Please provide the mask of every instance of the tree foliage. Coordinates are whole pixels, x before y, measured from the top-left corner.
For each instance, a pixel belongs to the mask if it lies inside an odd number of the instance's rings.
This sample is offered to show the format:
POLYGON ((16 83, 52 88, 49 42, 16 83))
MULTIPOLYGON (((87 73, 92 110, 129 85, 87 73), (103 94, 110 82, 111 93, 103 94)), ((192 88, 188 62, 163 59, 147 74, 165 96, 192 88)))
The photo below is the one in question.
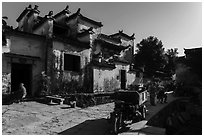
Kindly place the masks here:
POLYGON ((178 48, 173 48, 175 49, 170 48, 172 49, 167 49, 166 53, 164 54, 168 57, 168 61, 166 66, 165 67, 166 72, 171 73, 169 74, 174 74, 175 72, 175 61, 178 56, 178 48))
POLYGON ((135 65, 136 67, 140 67, 143 66, 144 68, 145 73, 149 75, 149 76, 153 76, 157 70, 158 71, 159 71, 163 69, 167 62, 167 59, 164 53, 164 50, 162 42, 155 37, 151 36, 147 37, 149 38, 144 39, 139 43, 137 44, 137 48, 139 48, 135 51, 137 52, 135 55, 135 65))
POLYGON ((178 48, 173 48, 175 49, 170 48, 172 49, 167 49, 166 54, 172 58, 176 58, 178 55, 178 48))

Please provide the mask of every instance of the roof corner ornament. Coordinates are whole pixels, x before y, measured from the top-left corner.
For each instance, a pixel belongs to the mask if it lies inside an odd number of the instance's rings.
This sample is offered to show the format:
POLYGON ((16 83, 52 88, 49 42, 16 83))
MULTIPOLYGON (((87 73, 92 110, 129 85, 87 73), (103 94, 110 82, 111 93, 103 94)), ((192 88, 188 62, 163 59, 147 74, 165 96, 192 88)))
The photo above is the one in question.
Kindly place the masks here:
POLYGON ((28 9, 32 9, 32 5, 30 3, 28 7, 27 6, 28 9))
POLYGON ((68 10, 69 9, 69 5, 68 4, 65 8, 65 10, 68 10))
POLYGON ((49 11, 48 15, 45 15, 45 17, 50 19, 54 19, 53 16, 53 11, 49 11))
POLYGON ((132 38, 134 38, 135 34, 134 32, 131 37, 132 38))
POLYGON ((64 10, 65 12, 69 14, 70 13, 71 13, 69 10, 69 5, 67 5, 64 10))
POLYGON ((77 12, 76 12, 78 16, 80 13, 81 8, 78 8, 77 12))
POLYGON ((38 7, 40 6, 36 5, 35 4, 34 10, 38 10, 38 7))
POLYGON ((37 12, 39 15, 40 11, 38 9, 39 6, 37 5, 35 5, 33 11, 37 12))
POLYGON ((123 30, 119 30, 119 33, 123 33, 123 30))
POLYGON ((49 11, 48 16, 51 16, 49 17, 53 16, 53 11, 49 11))

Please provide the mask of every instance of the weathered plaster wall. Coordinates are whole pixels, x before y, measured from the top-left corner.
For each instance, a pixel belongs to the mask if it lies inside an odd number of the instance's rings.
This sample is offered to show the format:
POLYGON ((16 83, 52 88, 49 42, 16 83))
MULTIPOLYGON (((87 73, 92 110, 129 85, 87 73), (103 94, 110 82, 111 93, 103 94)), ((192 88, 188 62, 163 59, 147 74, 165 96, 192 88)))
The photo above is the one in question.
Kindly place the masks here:
POLYGON ((106 92, 116 90, 121 88, 121 76, 120 71, 122 70, 126 70, 126 87, 127 89, 129 85, 134 84, 138 84, 139 78, 136 78, 136 72, 130 72, 129 69, 129 65, 121 64, 116 64, 116 68, 114 69, 104 69, 96 67, 93 68, 93 80, 94 78, 93 85, 93 91, 96 92, 106 92))
POLYGON ((128 86, 133 84, 134 85, 138 84, 138 80, 139 81, 137 77, 136 79, 136 72, 129 72, 128 70, 127 75, 127 79, 126 84, 127 86, 125 87, 129 87, 128 86))
POLYGON ((93 79, 94 77, 93 86, 93 92, 105 92, 112 91, 116 89, 119 89, 120 87, 119 73, 117 69, 109 70, 111 69, 103 69, 95 67, 93 69, 93 79))
MULTIPOLYGON (((125 64, 127 65, 125 65, 121 63, 117 63, 116 61, 116 68, 119 73, 121 69, 122 70, 126 70, 126 88, 128 88, 130 84, 131 85, 137 85, 139 81, 140 78, 137 78, 136 76, 136 72, 134 71, 130 71, 129 68, 130 68, 129 65, 125 64)), ((120 78, 119 76, 119 80, 121 80, 121 76, 119 74, 120 78)))
POLYGON ((81 58, 81 69, 83 69, 90 61, 90 51, 92 50, 88 49, 83 49, 79 46, 76 46, 72 45, 57 41, 53 41, 53 51, 55 50, 60 52, 62 55, 63 58, 63 54, 61 53, 74 54, 72 55, 77 55, 81 57, 80 60, 81 58))
POLYGON ((11 66, 9 62, 9 59, 3 56, 2 57, 2 93, 5 94, 10 94, 11 84, 11 66))
MULTIPOLYGON (((55 66, 58 68, 59 68, 60 65, 62 65, 63 76, 63 80, 68 81, 75 80, 79 82, 81 84, 83 84, 84 78, 85 69, 87 65, 90 61, 90 49, 82 49, 81 47, 77 46, 75 46, 58 41, 53 41, 53 52, 55 55, 55 66), (80 67, 81 71, 80 72, 64 71, 64 53, 67 54, 75 55, 80 56, 80 67), (62 57, 61 61, 59 60, 60 56, 62 57), (56 62, 57 60, 58 62, 57 64, 56 62)), ((58 69, 56 69, 56 70, 60 70, 58 69)))
POLYGON ((14 36, 10 36, 11 45, 10 48, 10 53, 13 53, 23 55, 34 56, 43 57, 44 55, 43 51, 42 51, 45 46, 45 41, 44 39, 29 37, 25 35, 19 36, 21 35, 17 36, 18 35, 14 36))
POLYGON ((2 59, 2 74, 5 76, 1 78, 5 79, 7 77, 9 83, 11 80, 11 70, 12 64, 10 63, 31 64, 32 64, 32 87, 31 85, 32 91, 32 95, 34 95, 37 91, 38 93, 39 87, 38 87, 39 85, 40 75, 43 70, 44 72, 44 60, 45 62, 44 55, 44 48, 45 44, 43 39, 34 38, 25 36, 17 35, 19 36, 13 35, 11 35, 10 38, 10 43, 11 41, 10 48, 10 53, 18 54, 23 55, 38 57, 41 59, 33 61, 27 58, 25 62, 22 62, 18 59, 20 58, 13 58, 11 63, 11 59, 8 57, 3 56, 2 59))

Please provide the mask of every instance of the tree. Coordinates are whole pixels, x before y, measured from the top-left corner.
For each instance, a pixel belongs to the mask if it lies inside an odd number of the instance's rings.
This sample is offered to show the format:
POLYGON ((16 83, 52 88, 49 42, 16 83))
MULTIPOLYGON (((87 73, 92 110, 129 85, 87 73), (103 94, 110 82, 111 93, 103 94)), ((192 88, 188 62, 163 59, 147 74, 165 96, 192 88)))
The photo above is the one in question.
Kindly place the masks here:
POLYGON ((172 49, 167 49, 166 53, 165 54, 168 58, 168 62, 166 66, 165 67, 166 72, 167 72, 172 75, 173 74, 175 73, 175 60, 178 56, 178 48, 173 48, 175 49, 170 48, 172 49))
POLYGON ((161 71, 165 66, 167 62, 166 56, 164 54, 164 50, 162 42, 155 37, 151 36, 147 37, 149 38, 143 39, 139 44, 138 42, 137 47, 138 48, 136 51, 137 53, 134 58, 135 60, 135 67, 144 67, 144 69, 145 73, 149 76, 154 76, 156 72, 157 71, 161 71))
POLYGON ((173 48, 175 49, 170 48, 172 49, 167 49, 166 54, 173 58, 177 57, 178 55, 178 48, 173 48))

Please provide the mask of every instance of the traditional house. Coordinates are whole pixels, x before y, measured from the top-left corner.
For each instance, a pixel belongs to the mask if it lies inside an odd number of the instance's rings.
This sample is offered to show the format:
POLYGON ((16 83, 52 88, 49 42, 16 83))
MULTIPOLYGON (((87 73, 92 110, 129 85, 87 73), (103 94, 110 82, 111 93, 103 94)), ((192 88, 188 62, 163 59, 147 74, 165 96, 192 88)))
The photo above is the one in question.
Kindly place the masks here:
POLYGON ((130 36, 129 36, 121 31, 118 31, 120 32, 109 36, 102 34, 98 35, 97 39, 95 39, 93 47, 93 58, 92 62, 93 76, 94 81, 93 86, 93 91, 96 92, 103 91, 107 92, 108 91, 112 91, 118 89, 126 89, 131 85, 135 84, 139 84, 140 81, 142 76, 137 76, 136 71, 132 69, 133 58, 134 42, 134 35, 130 36))
POLYGON ((2 46, 2 76, 3 80, 2 82, 4 86, 3 89, 3 93, 17 92, 20 83, 24 83, 27 90, 28 96, 32 96, 39 91, 40 75, 42 71, 44 71, 46 59, 44 55, 46 50, 47 42, 46 37, 42 35, 37 35, 32 32, 32 28, 38 18, 39 12, 36 5, 33 10, 30 4, 20 15, 17 19, 18 27, 14 30, 11 26, 4 29, 3 33, 7 42, 2 46))
POLYGON ((24 82, 30 96, 34 96, 40 92, 40 77, 42 72, 44 72, 51 78, 51 88, 53 95, 64 90, 69 93, 74 92, 74 90, 80 90, 76 87, 83 87, 83 92, 103 92, 112 91, 118 89, 127 89, 129 85, 141 83, 142 75, 138 76, 138 74, 132 67, 133 62, 132 58, 134 47, 134 34, 129 36, 121 31, 120 32, 109 36, 101 33, 102 23, 93 20, 84 16, 80 13, 80 8, 73 14, 69 11, 68 6, 63 10, 55 15, 54 16, 52 11, 43 17, 39 16, 40 12, 37 5, 33 9, 30 4, 20 15, 17 19, 18 27, 15 29, 8 28, 4 33, 6 44, 3 45, 3 53, 2 74, 5 85, 5 91, 11 87, 11 91, 16 91, 20 82, 24 82), (77 85, 72 85, 73 82, 78 83, 77 85))
POLYGON ((44 54, 46 43, 46 38, 42 36, 37 35, 30 33, 15 30, 7 28, 4 32, 6 43, 5 45, 2 45, 2 52, 3 50, 2 57, 2 76, 3 93, 10 93, 12 89, 13 92, 18 91, 19 83, 24 83, 27 89, 28 95, 32 96, 38 89, 39 81, 41 72, 44 71, 45 62, 45 58, 44 54))
POLYGON ((174 79, 178 82, 181 82, 185 84, 186 85, 194 85, 200 83, 201 85, 202 81, 202 48, 194 48, 190 49, 184 49, 185 56, 179 57, 176 61, 176 79, 174 79))

